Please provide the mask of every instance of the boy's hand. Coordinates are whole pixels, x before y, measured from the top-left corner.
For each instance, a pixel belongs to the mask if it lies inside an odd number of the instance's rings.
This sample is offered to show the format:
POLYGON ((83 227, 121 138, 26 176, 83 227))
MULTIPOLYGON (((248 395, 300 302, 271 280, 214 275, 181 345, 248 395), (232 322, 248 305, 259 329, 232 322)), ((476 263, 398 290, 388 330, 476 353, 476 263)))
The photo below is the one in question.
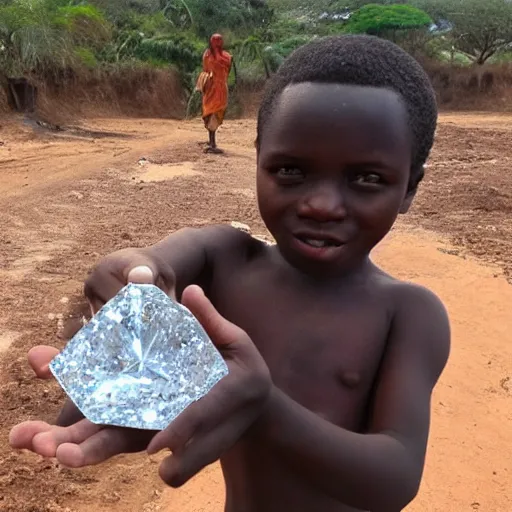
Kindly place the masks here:
MULTIPOLYGON (((65 466, 76 468, 100 463, 116 455, 123 453, 133 453, 145 450, 155 432, 99 426, 94 424, 87 419, 83 419, 67 427, 53 425, 40 421, 27 421, 16 426, 10 431, 9 442, 14 449, 28 449, 44 457, 55 457, 65 466)), ((48 346, 36 346, 28 352, 28 361, 34 372, 39 378, 46 379, 54 378, 48 366, 53 358, 59 353, 58 349, 48 346)))
POLYGON ((45 379, 54 378, 49 368, 51 362, 59 353, 59 349, 49 346, 37 346, 28 351, 28 362, 34 372, 38 378, 45 379))
MULTIPOLYGON (((258 417, 270 392, 271 382, 269 372, 261 356, 246 333, 220 316, 199 287, 191 286, 183 292, 182 302, 199 320, 223 356, 229 368, 229 375, 220 381, 204 398, 188 407, 167 429, 157 434, 148 446, 155 433, 135 430, 97 426, 85 419, 69 427, 52 426, 43 422, 27 422, 17 426, 11 432, 10 441, 13 448, 25 448, 47 457, 55 457, 63 464, 70 467, 81 467, 99 463, 121 453, 131 453, 143 450, 147 447, 150 454, 168 448, 174 453, 164 460, 160 469, 160 477, 171 486, 180 486, 206 466, 214 462, 239 439, 258 417)), ((36 347, 29 354, 29 361, 36 374, 44 378, 50 377, 48 364, 56 354, 56 350, 49 347, 36 347)))
POLYGON ((233 446, 260 415, 270 394, 271 380, 269 371, 262 357, 246 333, 225 319, 218 313, 199 287, 190 285, 183 293, 182 302, 200 322, 222 355, 229 369, 229 375, 222 379, 205 397, 189 406, 167 429, 157 434, 148 446, 148 453, 152 454, 164 449, 170 449, 172 454, 163 461, 160 467, 160 476, 169 486, 178 487, 184 484, 206 466, 216 461, 233 446))
POLYGON ((175 300, 176 296, 176 280, 174 272, 170 266, 156 257, 149 254, 147 250, 141 249, 122 249, 102 259, 85 282, 84 293, 90 305, 92 314, 97 313, 102 306, 111 299, 128 283, 147 284, 154 284, 175 300))
MULTIPOLYGON (((28 421, 13 427, 10 436, 10 443, 13 448, 31 450, 45 457, 55 457, 63 464, 70 467, 79 467, 101 463, 111 457, 123 453, 131 453, 144 450, 155 433, 129 429, 107 428, 95 425, 86 419, 67 421, 67 426, 53 425, 39 421, 28 421)), ((85 293, 93 315, 122 288, 129 282, 141 284, 155 284, 175 299, 175 274, 169 266, 155 258, 148 255, 147 251, 136 249, 125 249, 108 256, 99 263, 85 283, 85 293)), ((59 350, 48 346, 38 346, 29 351, 28 358, 29 364, 39 378, 48 379, 53 377, 48 366, 59 350)), ((72 418, 81 416, 75 406, 70 402, 66 413, 72 412, 72 418)))
MULTIPOLYGON (((148 256, 144 251, 136 249, 124 249, 110 255, 100 262, 86 281, 84 291, 93 315, 97 313, 102 306, 111 299, 128 283, 147 284, 154 284, 176 300, 175 287, 175 278, 174 273, 170 267, 162 262, 148 256)), ((53 377, 48 367, 51 361, 59 352, 57 348, 46 346, 36 346, 28 352, 28 361, 34 372, 39 378, 48 379, 53 377)))

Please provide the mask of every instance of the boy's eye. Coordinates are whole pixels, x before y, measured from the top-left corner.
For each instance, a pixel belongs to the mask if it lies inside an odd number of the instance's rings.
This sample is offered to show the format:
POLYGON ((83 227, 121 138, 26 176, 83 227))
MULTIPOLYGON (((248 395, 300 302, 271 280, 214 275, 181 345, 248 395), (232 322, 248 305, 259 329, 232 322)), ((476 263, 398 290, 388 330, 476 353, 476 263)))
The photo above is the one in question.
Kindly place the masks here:
POLYGON ((360 173, 355 176, 354 182, 358 185, 378 185, 383 183, 381 176, 375 173, 360 173))
POLYGON ((297 168, 289 167, 291 168, 284 167, 276 170, 276 176, 280 179, 284 181, 298 181, 303 179, 304 175, 303 171, 297 168))

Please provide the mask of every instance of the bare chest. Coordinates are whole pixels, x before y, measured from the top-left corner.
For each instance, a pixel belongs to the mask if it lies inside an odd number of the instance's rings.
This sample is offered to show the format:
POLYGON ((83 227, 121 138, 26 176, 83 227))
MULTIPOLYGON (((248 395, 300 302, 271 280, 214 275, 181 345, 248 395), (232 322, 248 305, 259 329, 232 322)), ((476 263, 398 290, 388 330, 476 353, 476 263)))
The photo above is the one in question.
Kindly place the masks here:
POLYGON ((361 290, 350 293, 331 294, 314 296, 299 289, 288 288, 284 283, 266 281, 263 275, 256 280, 241 280, 230 282, 215 298, 216 306, 224 316, 245 330, 250 336, 264 358, 270 370, 274 384, 303 406, 334 423, 348 428, 359 429, 366 420, 365 414, 373 387, 385 349, 390 320, 390 316, 385 303, 361 290))

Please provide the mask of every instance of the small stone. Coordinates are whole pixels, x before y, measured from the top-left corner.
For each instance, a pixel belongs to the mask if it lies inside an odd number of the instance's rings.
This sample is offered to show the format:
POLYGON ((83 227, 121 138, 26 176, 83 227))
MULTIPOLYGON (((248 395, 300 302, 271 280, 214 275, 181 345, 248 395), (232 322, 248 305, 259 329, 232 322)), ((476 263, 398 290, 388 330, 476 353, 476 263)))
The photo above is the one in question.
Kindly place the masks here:
POLYGON ((60 303, 63 304, 68 304, 69 302, 69 298, 67 297, 63 297, 60 299, 60 303))
POLYGON ((152 430, 163 430, 187 407, 207 394, 213 386, 229 373, 227 365, 198 321, 184 306, 175 302, 154 285, 129 284, 101 309, 73 338, 64 349, 50 364, 50 369, 64 390, 87 419, 96 424, 152 430))
POLYGON ((81 193, 77 191, 72 191, 69 193, 69 197, 73 197, 79 200, 83 199, 84 197, 85 196, 81 193))

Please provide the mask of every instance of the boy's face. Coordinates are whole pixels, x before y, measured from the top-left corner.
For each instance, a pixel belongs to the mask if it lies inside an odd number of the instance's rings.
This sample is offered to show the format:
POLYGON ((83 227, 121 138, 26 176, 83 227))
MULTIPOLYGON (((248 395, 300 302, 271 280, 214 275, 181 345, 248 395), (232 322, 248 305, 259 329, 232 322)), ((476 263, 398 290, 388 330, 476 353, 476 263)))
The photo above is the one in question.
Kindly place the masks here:
POLYGON ((333 84, 302 83, 289 86, 281 95, 274 110, 263 131, 258 158, 258 200, 262 218, 277 242, 282 255, 293 265, 308 273, 335 274, 346 272, 365 261, 371 250, 390 230, 400 212, 407 210, 414 194, 407 194, 411 163, 411 142, 406 110, 399 96, 385 89, 333 84))

